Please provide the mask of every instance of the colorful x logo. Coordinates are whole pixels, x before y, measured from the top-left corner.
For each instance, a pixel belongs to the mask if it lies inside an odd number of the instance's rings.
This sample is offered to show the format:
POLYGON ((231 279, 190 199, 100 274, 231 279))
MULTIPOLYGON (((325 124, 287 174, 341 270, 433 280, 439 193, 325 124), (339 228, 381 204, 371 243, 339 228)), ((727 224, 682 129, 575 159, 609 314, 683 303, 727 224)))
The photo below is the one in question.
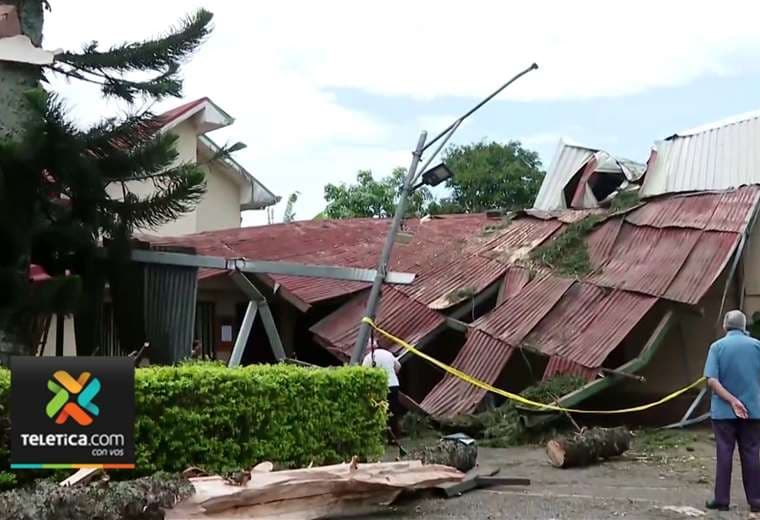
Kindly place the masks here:
POLYGON ((53 380, 48 381, 48 389, 55 394, 46 407, 46 412, 49 418, 55 418, 56 424, 64 424, 70 417, 81 426, 89 426, 93 421, 92 416, 97 416, 99 412, 99 407, 91 402, 101 389, 100 381, 96 378, 92 378, 89 372, 82 372, 78 379, 74 379, 68 372, 60 370, 53 373, 53 380), (69 400, 76 395, 76 402, 69 400))

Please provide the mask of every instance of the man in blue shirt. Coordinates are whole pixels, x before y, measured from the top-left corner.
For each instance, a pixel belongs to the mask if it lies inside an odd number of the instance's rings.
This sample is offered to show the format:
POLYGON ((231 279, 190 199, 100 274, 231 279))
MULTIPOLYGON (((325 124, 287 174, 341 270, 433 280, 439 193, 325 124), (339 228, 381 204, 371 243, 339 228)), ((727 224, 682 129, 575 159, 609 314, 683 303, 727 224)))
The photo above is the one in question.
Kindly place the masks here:
POLYGON ((710 509, 729 510, 732 464, 734 449, 738 442, 742 471, 742 478, 746 496, 752 512, 760 512, 760 342, 750 337, 746 331, 746 317, 741 311, 735 310, 727 313, 724 319, 725 336, 711 345, 706 362, 704 373, 712 392, 711 414, 715 436, 717 461, 714 499, 705 505, 710 509))

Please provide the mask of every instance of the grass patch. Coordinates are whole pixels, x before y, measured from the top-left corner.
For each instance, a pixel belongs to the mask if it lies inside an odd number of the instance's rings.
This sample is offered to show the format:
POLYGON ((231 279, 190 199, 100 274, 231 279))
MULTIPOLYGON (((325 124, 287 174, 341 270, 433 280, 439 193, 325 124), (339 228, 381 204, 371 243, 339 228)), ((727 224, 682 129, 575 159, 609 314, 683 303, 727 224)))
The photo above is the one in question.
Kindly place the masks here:
POLYGON ((611 211, 616 212, 627 210, 639 204, 641 201, 637 190, 627 190, 619 193, 611 200, 610 207, 611 211))
POLYGON ((533 250, 530 255, 531 259, 538 264, 547 267, 559 275, 577 277, 585 276, 593 270, 590 260, 586 243, 586 238, 597 223, 601 221, 602 217, 598 215, 589 215, 583 219, 571 224, 555 239, 533 250))
POLYGON ((681 448, 689 449, 699 439, 698 435, 693 432, 680 430, 644 429, 635 432, 634 446, 637 451, 644 453, 651 453, 675 450, 681 448))

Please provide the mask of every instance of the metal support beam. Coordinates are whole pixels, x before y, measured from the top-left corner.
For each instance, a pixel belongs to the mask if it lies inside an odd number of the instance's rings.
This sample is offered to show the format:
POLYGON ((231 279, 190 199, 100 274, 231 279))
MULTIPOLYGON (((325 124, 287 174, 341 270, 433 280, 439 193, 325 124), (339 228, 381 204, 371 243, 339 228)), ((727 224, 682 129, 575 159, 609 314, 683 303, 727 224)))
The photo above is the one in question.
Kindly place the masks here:
POLYGON ((241 327, 235 342, 231 356, 228 363, 228 367, 235 367, 239 366, 254 322, 258 307, 257 303, 253 301, 250 301, 247 308, 241 327))
POLYGON ((286 357, 282 343, 268 303, 265 297, 252 283, 244 274, 239 271, 233 271, 230 275, 233 281, 248 297, 251 301, 257 304, 266 333, 276 361, 283 361, 286 357))
MULTIPOLYGON (((273 274, 333 279, 372 283, 378 274, 376 270, 331 266, 309 265, 288 262, 266 261, 257 261, 240 258, 230 258, 182 253, 134 249, 131 255, 131 259, 136 262, 185 266, 243 272, 255 274, 273 274)), ((416 276, 412 273, 388 272, 385 277, 386 283, 406 285, 411 284, 416 276)))

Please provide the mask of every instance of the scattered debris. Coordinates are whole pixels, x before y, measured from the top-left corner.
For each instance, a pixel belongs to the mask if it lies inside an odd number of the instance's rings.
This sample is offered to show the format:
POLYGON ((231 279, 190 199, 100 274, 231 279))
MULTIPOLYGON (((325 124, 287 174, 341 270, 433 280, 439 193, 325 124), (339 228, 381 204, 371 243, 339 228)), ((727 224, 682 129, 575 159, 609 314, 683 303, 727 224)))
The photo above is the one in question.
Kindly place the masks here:
POLYGON ((391 503, 404 491, 431 489, 442 484, 462 481, 464 474, 452 468, 438 465, 423 465, 421 461, 358 464, 354 458, 351 463, 286 471, 252 471, 250 480, 241 487, 228 484, 222 476, 213 476, 190 479, 196 494, 166 512, 166 520, 185 520, 209 518, 254 518, 258 520, 291 519, 308 520, 345 515, 366 514, 391 503))
POLYGON ((84 468, 79 470, 69 477, 60 482, 60 486, 66 487, 70 486, 86 484, 103 471, 101 468, 84 468))
POLYGON ((601 459, 606 459, 620 455, 629 449, 632 436, 630 431, 622 426, 617 428, 594 428, 582 431, 571 436, 563 436, 548 442, 546 448, 547 455, 552 465, 558 468, 566 468, 590 465, 601 459))
MULTIPOLYGON (((508 401, 492 410, 477 414, 434 419, 434 426, 447 433, 458 432, 463 432, 472 437, 484 440, 481 444, 493 447, 507 447, 521 444, 539 439, 543 432, 527 430, 520 420, 518 409, 512 401, 508 401)), ((581 387, 586 384, 586 380, 580 376, 572 375, 558 375, 547 380, 542 381, 523 390, 520 395, 534 401, 547 404, 555 401, 557 396, 563 396, 581 387)))
POLYGON ((474 489, 508 485, 513 486, 529 486, 531 483, 530 479, 522 478, 513 478, 496 476, 499 472, 499 470, 484 471, 476 468, 466 473, 464 478, 461 482, 444 484, 435 488, 445 497, 450 498, 459 496, 474 489))
POLYGON ((703 511, 698 509, 690 506, 666 506, 661 508, 664 511, 669 511, 677 513, 682 514, 688 517, 702 517, 707 514, 703 511))
POLYGON ((133 480, 116 482, 100 481, 86 485, 62 487, 52 480, 40 480, 37 485, 0 493, 0 508, 3 520, 95 520, 157 520, 163 518, 163 510, 190 496, 194 490, 188 481, 166 473, 159 473, 152 476, 133 480))

